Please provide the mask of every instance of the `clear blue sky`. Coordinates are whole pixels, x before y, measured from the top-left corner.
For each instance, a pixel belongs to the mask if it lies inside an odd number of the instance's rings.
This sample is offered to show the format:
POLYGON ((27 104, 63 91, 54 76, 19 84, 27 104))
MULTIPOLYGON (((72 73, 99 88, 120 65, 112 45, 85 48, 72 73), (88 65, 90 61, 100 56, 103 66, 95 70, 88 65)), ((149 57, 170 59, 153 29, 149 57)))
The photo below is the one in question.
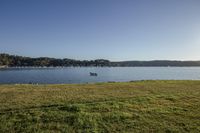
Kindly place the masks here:
POLYGON ((159 59, 180 60, 200 60, 200 0, 0 0, 0 52, 35 57, 44 56, 60 58, 87 59, 92 59, 103 58, 117 61, 126 60, 155 60, 159 59))

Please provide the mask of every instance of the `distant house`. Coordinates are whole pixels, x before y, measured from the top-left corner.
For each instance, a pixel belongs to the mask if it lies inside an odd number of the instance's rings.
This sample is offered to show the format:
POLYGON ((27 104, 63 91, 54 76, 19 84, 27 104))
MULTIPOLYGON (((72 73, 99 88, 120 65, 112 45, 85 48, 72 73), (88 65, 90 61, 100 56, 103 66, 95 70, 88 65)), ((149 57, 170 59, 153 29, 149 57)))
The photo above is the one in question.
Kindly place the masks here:
POLYGON ((7 68, 8 66, 3 65, 2 67, 0 64, 0 68, 7 68))

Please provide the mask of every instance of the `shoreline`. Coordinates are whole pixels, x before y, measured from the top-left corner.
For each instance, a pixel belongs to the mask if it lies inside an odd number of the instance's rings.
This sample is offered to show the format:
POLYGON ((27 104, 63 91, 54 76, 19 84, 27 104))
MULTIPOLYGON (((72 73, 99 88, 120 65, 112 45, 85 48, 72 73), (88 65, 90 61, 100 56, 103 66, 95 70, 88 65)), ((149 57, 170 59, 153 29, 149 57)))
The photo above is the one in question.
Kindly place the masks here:
POLYGON ((31 85, 35 86, 36 84, 37 86, 44 85, 48 85, 46 86, 51 85, 91 85, 106 84, 122 84, 135 83, 150 82, 199 82, 200 80, 193 80, 189 79, 191 80, 133 80, 121 82, 119 81, 115 81, 99 82, 93 82, 77 83, 36 83, 32 82, 28 83, 7 83, 3 84, 5 83, 0 83, 0 86, 7 85, 11 86, 14 85, 31 85))
POLYGON ((18 69, 25 68, 88 68, 92 67, 97 68, 107 68, 105 67, 112 68, 118 68, 116 67, 127 68, 125 67, 132 68, 130 67, 134 68, 138 68, 142 67, 140 68, 146 67, 148 68, 153 67, 157 68, 161 67, 166 68, 174 68, 181 67, 179 68, 188 67, 200 67, 200 66, 16 66, 12 67, 8 66, 0 66, 0 69, 5 69, 20 68, 18 69))

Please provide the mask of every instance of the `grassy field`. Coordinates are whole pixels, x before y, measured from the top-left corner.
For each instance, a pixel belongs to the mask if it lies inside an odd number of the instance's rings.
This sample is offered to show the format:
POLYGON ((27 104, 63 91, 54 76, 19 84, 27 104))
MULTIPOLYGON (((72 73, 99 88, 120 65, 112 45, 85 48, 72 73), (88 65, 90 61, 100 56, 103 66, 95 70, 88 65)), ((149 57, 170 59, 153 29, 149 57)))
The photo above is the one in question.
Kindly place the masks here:
POLYGON ((168 133, 173 132, 178 132, 182 133, 187 132, 200 132, 200 81, 140 81, 138 82, 116 83, 108 83, 65 85, 0 85, 0 132, 8 133, 9 132, 42 132, 46 133, 53 132, 67 132, 71 133, 76 132, 128 132, 135 133, 140 132, 144 133, 155 132, 164 132, 168 133))

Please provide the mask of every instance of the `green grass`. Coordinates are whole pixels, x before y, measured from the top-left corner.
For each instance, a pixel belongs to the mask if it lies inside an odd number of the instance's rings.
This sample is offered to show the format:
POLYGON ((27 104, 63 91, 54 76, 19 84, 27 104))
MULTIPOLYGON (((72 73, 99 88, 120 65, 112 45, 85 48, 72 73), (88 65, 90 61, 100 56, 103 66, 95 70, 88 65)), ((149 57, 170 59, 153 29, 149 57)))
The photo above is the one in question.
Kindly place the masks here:
POLYGON ((140 132, 144 133, 155 132, 167 132, 165 133, 178 132, 182 133, 187 132, 200 132, 200 81, 141 81, 137 82, 117 83, 78 84, 74 85, 0 85, 0 132, 6 133, 11 132, 41 132, 45 133, 54 132, 67 132, 71 133, 76 132, 127 132, 135 133, 140 132))

